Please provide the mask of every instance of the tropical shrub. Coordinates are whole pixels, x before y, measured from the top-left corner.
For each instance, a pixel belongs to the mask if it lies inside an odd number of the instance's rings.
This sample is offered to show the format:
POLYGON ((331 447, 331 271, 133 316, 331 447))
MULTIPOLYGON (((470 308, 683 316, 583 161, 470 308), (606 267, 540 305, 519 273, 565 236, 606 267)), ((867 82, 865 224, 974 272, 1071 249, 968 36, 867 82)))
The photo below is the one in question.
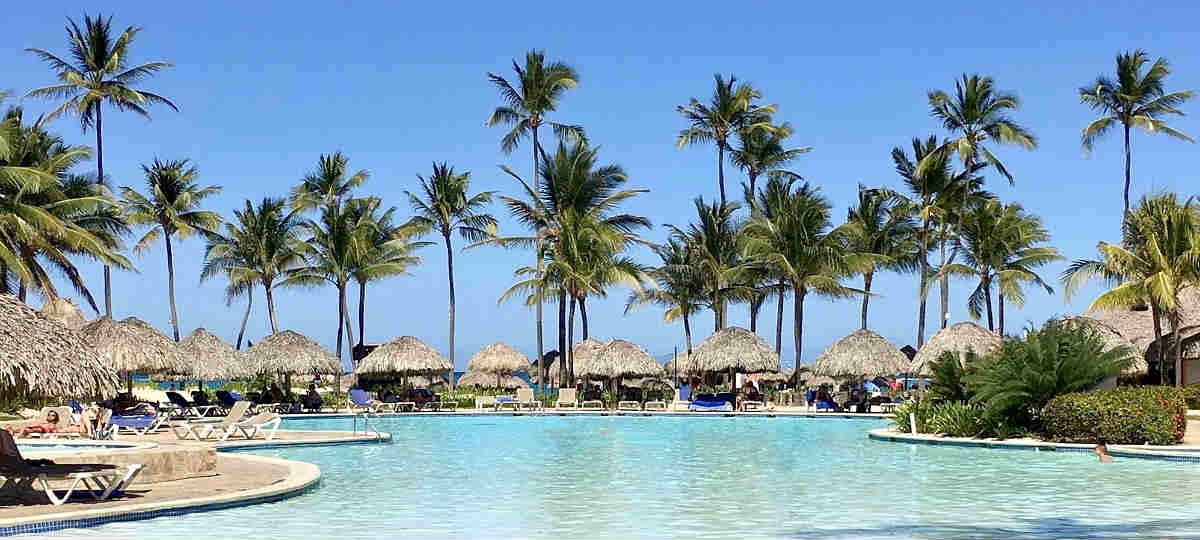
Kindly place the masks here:
POLYGON ((1044 437, 1049 441, 1087 443, 1171 445, 1182 441, 1186 428, 1186 401, 1183 390, 1172 387, 1155 386, 1069 394, 1056 397, 1042 411, 1044 437))
POLYGON ((932 432, 941 435, 956 437, 966 437, 973 438, 985 435, 986 427, 983 408, 963 402, 946 402, 933 406, 929 426, 932 432))
MULTIPOLYGON (((972 396, 967 387, 967 371, 963 366, 955 352, 947 351, 929 364, 930 378, 929 397, 937 401, 956 402, 964 402, 969 400, 972 396)), ((974 365, 976 361, 975 354, 969 354, 968 365, 974 365)))
POLYGON ((933 401, 914 397, 907 400, 894 409, 890 418, 898 431, 904 433, 910 433, 910 426, 909 415, 913 413, 918 433, 930 433, 930 422, 933 412, 933 401))
POLYGON ((1130 352, 1125 346, 1107 350, 1102 338, 1089 328, 1072 325, 1063 325, 1052 319, 1043 328, 1029 331, 1024 339, 1005 342, 999 350, 982 358, 977 368, 967 375, 968 385, 975 392, 971 402, 985 406, 989 415, 999 415, 1018 426, 1036 426, 1040 412, 1051 400, 1060 395, 1092 389, 1104 379, 1118 375, 1131 361, 1130 352))
POLYGON ((1184 387, 1182 390, 1187 404, 1187 409, 1200 409, 1200 384, 1195 384, 1184 387))

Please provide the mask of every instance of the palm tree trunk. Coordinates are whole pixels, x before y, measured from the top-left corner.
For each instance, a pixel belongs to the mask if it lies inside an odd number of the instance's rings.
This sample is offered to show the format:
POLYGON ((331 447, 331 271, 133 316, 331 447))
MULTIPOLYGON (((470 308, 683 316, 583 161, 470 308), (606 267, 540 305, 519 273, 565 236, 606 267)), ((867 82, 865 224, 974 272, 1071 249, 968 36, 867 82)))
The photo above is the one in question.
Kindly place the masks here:
POLYGON ((796 286, 794 289, 794 326, 795 366, 801 365, 803 326, 803 304, 806 294, 806 290, 802 287, 796 286))
POLYGON ((866 272, 864 275, 864 289, 865 293, 862 298, 861 309, 861 329, 867 330, 868 326, 868 311, 870 294, 873 278, 873 272, 866 272))
MULTIPOLYGON (((539 287, 535 309, 536 313, 536 338, 538 355, 536 372, 540 374, 537 391, 541 393, 545 393, 545 373, 543 369, 544 346, 543 339, 543 301, 539 287)), ((532 130, 533 150, 533 162, 532 179, 536 186, 538 182, 537 166, 539 149, 538 132, 538 126, 534 125, 532 130)), ((535 228, 535 235, 537 239, 535 250, 537 273, 540 280, 543 267, 543 261, 541 255, 541 239, 540 230, 535 228)))
POLYGON ((449 231, 444 231, 444 238, 447 255, 448 278, 449 290, 449 359, 451 364, 449 382, 450 391, 454 389, 455 351, 455 292, 452 249, 449 231))
POLYGON ((562 366, 568 374, 569 380, 574 380, 573 363, 574 329, 574 319, 575 315, 577 298, 571 294, 567 329, 568 333, 567 362, 562 366))
MULTIPOLYGON (((102 105, 98 103, 96 109, 96 126, 97 162, 97 183, 103 183, 104 181, 102 131, 102 105)), ((105 316, 112 318, 111 272, 111 265, 105 264, 103 269, 105 297, 105 316)))
POLYGON ((685 314, 683 316, 683 322, 685 337, 685 341, 687 349, 687 353, 690 358, 692 351, 692 338, 690 324, 689 315, 685 314))
POLYGON ((337 328, 337 339, 336 356, 340 364, 342 361, 342 349, 344 326, 343 328, 342 322, 345 316, 344 303, 341 301, 344 296, 344 287, 341 285, 337 285, 338 301, 338 319, 336 324, 337 328))
POLYGON ((1002 337, 1005 331, 1004 308, 1004 294, 1002 289, 999 289, 997 294, 998 318, 998 325, 999 333, 1002 337))
POLYGON ((748 173, 750 192, 751 197, 753 198, 756 192, 755 185, 758 174, 757 170, 751 169, 748 173))
POLYGON ((985 279, 982 285, 984 289, 987 319, 988 321, 988 329, 991 331, 995 331, 993 313, 992 294, 991 296, 990 280, 985 279))
MULTIPOLYGON (((948 275, 942 273, 940 280, 940 299, 941 305, 940 328, 944 329, 948 326, 949 300, 948 275)), ((941 268, 944 268, 946 264, 946 258, 947 226, 943 223, 941 227, 940 249, 941 253, 941 268)))
POLYGON ((723 169, 724 155, 724 141, 718 141, 718 163, 719 183, 720 199, 722 207, 726 204, 726 195, 723 169))
POLYGON ((1182 351, 1183 339, 1180 333, 1179 326, 1180 318, 1177 313, 1168 316, 1171 327, 1173 347, 1172 354, 1174 362, 1175 387, 1183 387, 1182 356, 1182 351))
POLYGON ((1122 216, 1122 223, 1124 223, 1125 216, 1129 214, 1130 201, 1129 194, 1131 179, 1131 155, 1130 128, 1127 122, 1124 126, 1124 142, 1125 164, 1125 178, 1123 195, 1124 209, 1122 216))
POLYGON ((588 320, 586 308, 586 296, 580 296, 578 301, 581 319, 582 339, 586 341, 589 337, 589 333, 588 320))
MULTIPOLYGON (((929 267, 928 260, 928 236, 930 225, 930 220, 928 215, 923 221, 921 236, 920 272, 919 283, 919 307, 917 327, 917 350, 923 346, 924 342, 927 309, 926 306, 926 289, 928 278, 929 267)), ((930 202, 926 199, 924 208, 928 208, 930 202)))
POLYGON ((1166 352, 1162 338, 1161 317, 1161 313, 1155 302, 1151 300, 1150 304, 1155 337, 1154 343, 1158 345, 1158 368, 1160 372, 1160 385, 1166 385, 1165 372, 1166 374, 1165 364, 1166 352))
POLYGON ((235 346, 236 350, 240 350, 244 336, 246 327, 249 319, 253 302, 253 287, 250 287, 247 292, 248 298, 246 310, 242 321, 235 346))
POLYGON ((749 306, 749 328, 752 333, 757 333, 757 318, 766 297, 756 293, 751 299, 749 306))
POLYGON ((351 364, 353 367, 353 358, 354 342, 353 325, 348 304, 348 283, 344 283, 340 286, 343 292, 340 299, 342 306, 342 311, 344 315, 341 323, 345 326, 346 334, 346 343, 352 361, 351 364))
POLYGON ((558 332, 559 354, 558 360, 559 364, 559 384, 560 388, 567 387, 567 371, 566 367, 568 350, 567 352, 566 311, 566 294, 565 290, 560 290, 558 301, 558 332))
POLYGON ((273 297, 273 284, 265 282, 263 284, 265 290, 270 326, 272 335, 278 333, 278 328, 275 309, 275 305, 273 297))
POLYGON ((17 295, 18 299, 21 303, 25 303, 27 298, 27 286, 26 282, 22 281, 18 287, 18 293, 17 295))
POLYGON ((777 305, 777 319, 776 330, 775 351, 777 355, 781 355, 781 350, 784 312, 785 290, 784 283, 780 280, 779 295, 777 305))
POLYGON ((164 238, 167 258, 168 272, 169 297, 171 321, 173 333, 174 341, 178 342, 180 338, 179 333, 179 325, 177 315, 175 299, 174 282, 173 256, 169 233, 167 233, 167 227, 163 224, 164 232, 164 238))
POLYGON ((358 344, 360 348, 363 346, 365 337, 365 297, 366 281, 360 281, 359 283, 360 293, 358 305, 358 317, 359 337, 358 344))

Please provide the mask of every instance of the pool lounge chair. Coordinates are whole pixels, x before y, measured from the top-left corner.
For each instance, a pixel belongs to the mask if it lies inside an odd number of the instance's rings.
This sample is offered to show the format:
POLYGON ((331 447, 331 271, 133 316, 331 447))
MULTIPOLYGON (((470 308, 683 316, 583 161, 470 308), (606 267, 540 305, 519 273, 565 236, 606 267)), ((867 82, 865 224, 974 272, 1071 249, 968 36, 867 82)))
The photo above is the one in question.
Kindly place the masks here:
POLYGON ((484 410, 491 409, 496 410, 496 396, 483 396, 477 395, 475 398, 476 409, 484 410))
POLYGON ((670 405, 670 408, 675 411, 681 410, 680 407, 686 411, 690 405, 690 399, 686 399, 682 397, 679 389, 676 389, 674 399, 670 405))
POLYGON ((60 505, 69 500, 76 491, 85 491, 97 500, 104 500, 123 490, 133 481, 143 468, 142 464, 129 465, 122 470, 113 465, 103 464, 55 464, 47 460, 24 460, 11 434, 6 431, 0 431, 0 494, 7 490, 20 493, 26 490, 43 491, 53 505, 60 505), (50 485, 51 481, 71 481, 62 496, 50 485))
POLYGON ((605 408, 604 402, 599 399, 592 399, 590 400, 586 399, 581 402, 579 408, 582 410, 601 410, 605 408))
POLYGON ((122 431, 131 432, 134 436, 139 437, 143 436, 150 432, 156 431, 168 418, 157 414, 148 414, 146 415, 115 415, 111 416, 106 425, 107 432, 105 437, 114 440, 118 438, 122 431))
POLYGON ((642 403, 638 401, 628 400, 618 401, 617 408, 618 411, 642 411, 642 403))
POLYGON ((352 413, 359 412, 363 412, 377 414, 383 411, 388 405, 371 397, 367 391, 360 389, 350 389, 348 393, 350 401, 350 408, 352 413))
POLYGON ((282 418, 278 413, 263 412, 246 419, 234 422, 228 426, 220 438, 223 441, 227 440, 235 434, 240 432, 247 440, 254 439, 261 430, 266 434, 265 440, 271 441, 275 436, 282 418))
POLYGON ((579 405, 576 394, 576 388, 559 388, 558 395, 555 405, 555 409, 562 409, 567 408, 578 409, 579 405))
POLYGON ((534 410, 540 410, 544 407, 541 402, 537 400, 531 388, 517 388, 516 398, 520 409, 528 408, 534 410))
POLYGON ((75 426, 80 427, 81 431, 69 432, 35 433, 28 434, 30 438, 53 439, 63 438, 70 439, 80 438, 85 434, 80 432, 87 429, 82 423, 74 421, 70 406, 61 406, 57 407, 43 407, 37 418, 38 423, 48 423, 47 417, 50 411, 56 412, 59 419, 59 425, 65 428, 69 428, 75 426))
POLYGON ((222 418, 218 418, 198 420, 176 421, 170 424, 171 429, 178 439, 183 440, 191 438, 198 440, 205 440, 211 435, 228 437, 227 433, 232 425, 242 420, 251 405, 249 401, 239 401, 230 409, 230 413, 222 418))
POLYGON ((177 408, 183 416, 199 418, 204 416, 213 409, 218 407, 214 405, 198 405, 189 401, 176 391, 168 391, 166 394, 171 404, 177 408))
POLYGON ((643 409, 646 411, 668 411, 668 402, 661 400, 651 400, 653 401, 648 401, 643 404, 643 409))
POLYGON ((733 405, 727 394, 699 394, 689 405, 688 410, 694 412, 732 412, 734 409, 733 405))
POLYGON ((495 402, 494 411, 500 411, 507 407, 512 409, 514 411, 520 411, 520 402, 515 396, 497 395, 495 398, 495 402))

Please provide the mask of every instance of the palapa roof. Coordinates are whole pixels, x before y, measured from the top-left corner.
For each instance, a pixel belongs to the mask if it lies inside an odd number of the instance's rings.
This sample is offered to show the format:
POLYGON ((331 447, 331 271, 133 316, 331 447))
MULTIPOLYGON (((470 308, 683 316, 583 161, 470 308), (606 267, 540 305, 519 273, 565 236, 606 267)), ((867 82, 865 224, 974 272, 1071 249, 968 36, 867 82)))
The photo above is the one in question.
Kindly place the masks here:
POLYGON ((440 352, 412 336, 403 336, 378 347, 363 359, 355 370, 356 374, 386 374, 405 375, 440 374, 453 369, 453 365, 440 352))
POLYGON ((469 361, 468 372, 475 371, 486 373, 510 374, 524 371, 530 367, 529 359, 517 349, 504 343, 495 343, 485 347, 475 354, 469 361))
POLYGON ((231 345, 204 328, 196 328, 179 342, 179 350, 189 367, 187 376, 201 380, 209 380, 250 377, 255 373, 245 356, 231 345))
POLYGON ((1110 350, 1122 346, 1128 348, 1133 359, 1129 367, 1124 370, 1124 374, 1131 375, 1146 374, 1149 369, 1147 361, 1148 350, 1144 354, 1131 342, 1123 336, 1114 328, 1105 322, 1084 316, 1063 317, 1060 321, 1063 325, 1084 327, 1093 331, 1105 343, 1105 350, 1110 350))
POLYGON ((697 368, 706 372, 722 372, 732 369, 738 372, 748 373, 761 372, 775 372, 780 370, 780 358, 774 351, 760 336, 740 327, 728 327, 716 332, 693 349, 692 358, 697 368))
POLYGON ((88 322, 80 310, 72 300, 60 297, 53 297, 47 299, 45 303, 38 311, 49 319, 58 321, 72 330, 79 330, 88 322))
POLYGON ((177 374, 186 372, 186 367, 178 352, 175 342, 148 324, 134 317, 130 317, 118 322, 106 316, 102 316, 83 326, 79 331, 96 350, 103 362, 120 372, 163 373, 177 374))
POLYGON ((765 373, 758 376, 757 380, 761 382, 788 382, 791 378, 792 374, 790 371, 788 372, 765 373))
POLYGON ((833 343, 815 359, 812 369, 813 373, 833 377, 862 377, 893 376, 906 370, 909 363, 908 358, 894 345, 881 335, 870 330, 859 329, 833 343))
MULTIPOLYGON (((590 376, 600 378, 631 377, 662 377, 662 368, 644 348, 626 340, 614 339, 603 346, 598 352, 595 359, 595 364, 603 374, 589 374, 590 376)), ((576 372, 579 376, 577 359, 576 372)))
POLYGON ((925 368, 945 352, 950 351, 961 355, 969 350, 979 355, 987 354, 995 347, 1002 345, 1003 339, 1000 335, 985 329, 971 322, 960 322, 939 331, 932 336, 917 353, 907 370, 911 373, 926 373, 925 368))
POLYGON ((277 373, 299 375, 324 374, 341 374, 342 364, 328 350, 312 339, 291 330, 286 330, 263 338, 244 353, 256 373, 277 373))
POLYGON ((116 394, 118 387, 117 372, 104 363, 94 349, 87 345, 86 340, 75 331, 34 311, 11 295, 0 294, 0 394, 32 392, 41 395, 57 397, 106 397, 116 394))
MULTIPOLYGON (((1123 337, 1131 342, 1135 348, 1134 353, 1145 356, 1154 340, 1154 330, 1151 309, 1135 310, 1128 308, 1106 309, 1088 310, 1085 315, 1109 325, 1123 337)), ((1182 290, 1179 299, 1179 307, 1182 318, 1180 328, 1184 329, 1200 325, 1200 288, 1190 287, 1182 290)), ((1169 328, 1164 316, 1161 324, 1163 335, 1169 333, 1169 328)))
POLYGON ((668 378, 674 377, 676 373, 675 367, 677 362, 679 367, 678 372, 680 377, 695 375, 702 373, 696 366, 694 361, 694 357, 690 357, 686 351, 682 351, 664 365, 663 370, 668 378))
POLYGON ((494 373, 468 370, 457 380, 457 386, 474 386, 482 388, 501 388, 506 389, 528 387, 528 383, 519 377, 512 375, 498 375, 494 373))
MULTIPOLYGON (((571 349, 571 359, 574 375, 581 378, 605 378, 609 376, 603 367, 597 363, 599 352, 605 345, 596 340, 589 338, 574 345, 571 349)), ((550 380, 557 380, 560 372, 560 368, 564 359, 560 358, 560 361, 554 363, 549 370, 550 380)))
POLYGON ((820 375, 815 375, 809 374, 809 375, 801 377, 807 387, 817 387, 827 385, 838 386, 838 382, 834 379, 832 377, 820 375))

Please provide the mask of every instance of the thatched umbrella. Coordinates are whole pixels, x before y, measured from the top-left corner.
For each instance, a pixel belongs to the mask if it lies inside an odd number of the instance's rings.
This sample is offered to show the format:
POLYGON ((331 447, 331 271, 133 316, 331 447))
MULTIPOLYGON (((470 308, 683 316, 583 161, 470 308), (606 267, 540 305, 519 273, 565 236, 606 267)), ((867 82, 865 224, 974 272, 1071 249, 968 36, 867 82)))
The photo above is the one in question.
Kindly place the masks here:
POLYGON ((808 387, 818 387, 826 385, 830 385, 836 387, 838 383, 834 378, 828 376, 818 375, 811 376, 804 381, 808 387))
MULTIPOLYGON (((596 340, 589 338, 574 345, 571 349, 570 361, 572 364, 574 377, 585 378, 604 379, 609 377, 606 370, 598 361, 598 355, 605 345, 596 340)), ((561 369, 562 360, 552 367, 551 377, 556 377, 560 371, 556 367, 561 369)))
POLYGON ((766 373, 759 376, 757 380, 760 382, 784 383, 790 380, 792 375, 790 372, 777 372, 775 373, 766 373))
POLYGON ((143 321, 132 316, 119 322, 106 316, 95 319, 81 328, 80 332, 95 349, 103 362, 117 371, 127 375, 127 389, 132 392, 132 373, 167 374, 177 374, 186 373, 187 367, 179 353, 175 342, 143 321))
POLYGON ((0 294, 0 394, 7 395, 26 392, 55 397, 102 397, 116 393, 119 383, 116 371, 106 364, 78 333, 36 312, 11 295, 0 294))
POLYGON ((341 362, 320 344, 301 334, 290 330, 285 330, 262 339, 244 353, 256 373, 265 373, 291 375, 310 375, 321 374, 340 375, 343 370, 341 362))
POLYGON ((893 376, 908 369, 908 358, 894 345, 881 335, 869 330, 859 329, 833 343, 817 357, 812 366, 813 373, 836 378, 856 378, 884 376, 893 376))
POLYGON ((615 339, 605 344, 598 352, 595 359, 595 363, 602 372, 606 374, 603 378, 616 379, 624 377, 657 377, 662 375, 662 368, 643 347, 625 340, 615 339))
POLYGON ((245 356, 231 345, 204 328, 197 328, 180 341, 179 348, 189 367, 187 377, 201 381, 221 379, 231 379, 253 376, 253 370, 249 367, 245 356))
MULTIPOLYGON (((491 374, 499 385, 501 377, 524 371, 530 364, 528 358, 518 350, 504 343, 495 343, 485 347, 470 358, 467 373, 491 374)), ((464 384, 460 382, 456 384, 464 384)))
POLYGON ((498 376, 492 373, 468 370, 455 382, 458 387, 474 386, 482 388, 492 388, 505 389, 522 388, 530 385, 521 378, 514 375, 502 375, 498 376))
POLYGON ((378 347, 363 359, 355 370, 358 375, 438 375, 453 370, 453 365, 440 352, 412 336, 403 336, 378 347))
POLYGON ((773 349, 758 335, 740 327, 728 327, 714 333, 693 349, 692 358, 693 364, 699 371, 716 373, 729 372, 731 388, 735 383, 735 372, 748 373, 773 372, 780 371, 780 359, 773 349))
MULTIPOLYGON (((1151 309, 1119 308, 1117 309, 1100 309, 1087 311, 1085 315, 1108 325, 1135 346, 1134 352, 1138 355, 1146 355, 1155 338, 1151 309)), ((1181 317, 1180 329, 1200 326, 1200 288, 1190 287, 1181 291, 1179 299, 1179 309, 1181 317)), ((1164 336, 1171 332, 1164 316, 1161 323, 1161 329, 1164 336)))
POLYGON ((695 364, 693 356, 689 356, 687 352, 683 351, 678 353, 669 361, 663 366, 663 370, 667 377, 673 380, 677 375, 681 378, 686 378, 703 373, 695 364))
POLYGON ((1100 320, 1082 316, 1063 317, 1060 321, 1064 326, 1072 326, 1090 329, 1104 342, 1106 351, 1119 347, 1126 347, 1131 353, 1133 360, 1128 368, 1122 372, 1126 375, 1139 375, 1146 374, 1149 369, 1147 358, 1148 351, 1144 354, 1138 351, 1136 346, 1110 325, 1100 320))
POLYGON ((88 322, 80 310, 73 301, 60 297, 54 297, 48 299, 42 307, 38 311, 49 319, 58 321, 72 330, 79 330, 88 322))
POLYGON ((979 355, 986 354, 1003 343, 1003 338, 999 335, 970 322, 960 322, 939 331, 932 336, 917 353, 907 371, 916 374, 928 374, 927 367, 946 351, 957 353, 961 362, 965 362, 965 354, 969 351, 979 355))

